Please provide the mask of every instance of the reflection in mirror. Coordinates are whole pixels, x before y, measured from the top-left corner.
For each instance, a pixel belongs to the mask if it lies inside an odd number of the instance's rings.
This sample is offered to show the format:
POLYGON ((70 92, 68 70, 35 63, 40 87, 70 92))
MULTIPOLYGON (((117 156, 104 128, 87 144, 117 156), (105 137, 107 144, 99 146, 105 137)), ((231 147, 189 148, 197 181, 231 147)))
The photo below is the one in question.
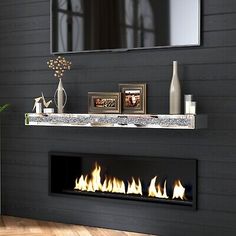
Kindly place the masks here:
POLYGON ((51 0, 51 43, 52 53, 79 52, 84 51, 122 49, 147 48, 173 46, 192 46, 200 44, 200 0, 51 0))

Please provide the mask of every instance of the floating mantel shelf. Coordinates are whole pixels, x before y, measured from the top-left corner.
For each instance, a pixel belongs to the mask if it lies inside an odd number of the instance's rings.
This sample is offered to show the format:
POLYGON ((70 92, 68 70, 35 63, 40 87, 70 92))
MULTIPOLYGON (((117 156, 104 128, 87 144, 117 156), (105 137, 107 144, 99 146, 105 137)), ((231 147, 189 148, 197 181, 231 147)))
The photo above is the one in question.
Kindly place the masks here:
POLYGON ((115 114, 51 114, 47 114, 25 113, 25 125, 30 126, 59 126, 82 127, 107 127, 138 128, 145 128, 184 129, 198 129, 207 127, 207 115, 167 115, 163 114, 153 115, 148 114, 144 115, 137 115, 115 114))

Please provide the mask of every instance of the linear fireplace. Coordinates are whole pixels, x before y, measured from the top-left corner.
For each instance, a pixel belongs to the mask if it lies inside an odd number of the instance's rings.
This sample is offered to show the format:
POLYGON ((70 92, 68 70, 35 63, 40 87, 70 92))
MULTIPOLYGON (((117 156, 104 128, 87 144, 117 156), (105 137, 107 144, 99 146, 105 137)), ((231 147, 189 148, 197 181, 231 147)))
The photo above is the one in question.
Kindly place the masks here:
POLYGON ((117 155, 97 154, 85 154, 65 153, 49 152, 49 194, 74 195, 87 197, 91 196, 107 198, 114 198, 124 200, 147 201, 151 203, 157 203, 169 206, 179 206, 191 209, 196 209, 197 197, 197 161, 190 159, 164 158, 117 155))

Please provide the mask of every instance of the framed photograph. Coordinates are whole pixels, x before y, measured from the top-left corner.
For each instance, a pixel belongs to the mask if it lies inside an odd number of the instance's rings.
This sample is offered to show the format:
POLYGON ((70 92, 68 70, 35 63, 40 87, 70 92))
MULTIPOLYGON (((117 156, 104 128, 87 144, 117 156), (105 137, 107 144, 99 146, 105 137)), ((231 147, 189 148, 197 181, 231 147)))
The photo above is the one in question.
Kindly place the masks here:
POLYGON ((88 113, 121 113, 121 93, 117 92, 88 92, 88 113))
POLYGON ((123 113, 132 114, 130 113, 137 114, 146 114, 146 84, 119 84, 119 89, 122 95, 122 109, 123 113))

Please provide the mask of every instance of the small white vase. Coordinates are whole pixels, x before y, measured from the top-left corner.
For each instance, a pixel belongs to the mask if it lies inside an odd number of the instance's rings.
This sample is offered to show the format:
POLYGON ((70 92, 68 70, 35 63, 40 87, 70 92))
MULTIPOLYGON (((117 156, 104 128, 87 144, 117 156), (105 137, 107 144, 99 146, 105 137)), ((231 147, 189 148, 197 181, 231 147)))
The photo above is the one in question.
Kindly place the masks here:
POLYGON ((62 83, 62 79, 60 77, 59 82, 59 83, 56 91, 54 95, 54 100, 57 108, 57 112, 59 113, 63 113, 64 112, 64 108, 66 104, 67 100, 67 95, 62 83))
POLYGON ((181 88, 179 79, 178 74, 178 65, 177 61, 173 61, 173 73, 171 82, 169 92, 169 114, 181 114, 181 88))

